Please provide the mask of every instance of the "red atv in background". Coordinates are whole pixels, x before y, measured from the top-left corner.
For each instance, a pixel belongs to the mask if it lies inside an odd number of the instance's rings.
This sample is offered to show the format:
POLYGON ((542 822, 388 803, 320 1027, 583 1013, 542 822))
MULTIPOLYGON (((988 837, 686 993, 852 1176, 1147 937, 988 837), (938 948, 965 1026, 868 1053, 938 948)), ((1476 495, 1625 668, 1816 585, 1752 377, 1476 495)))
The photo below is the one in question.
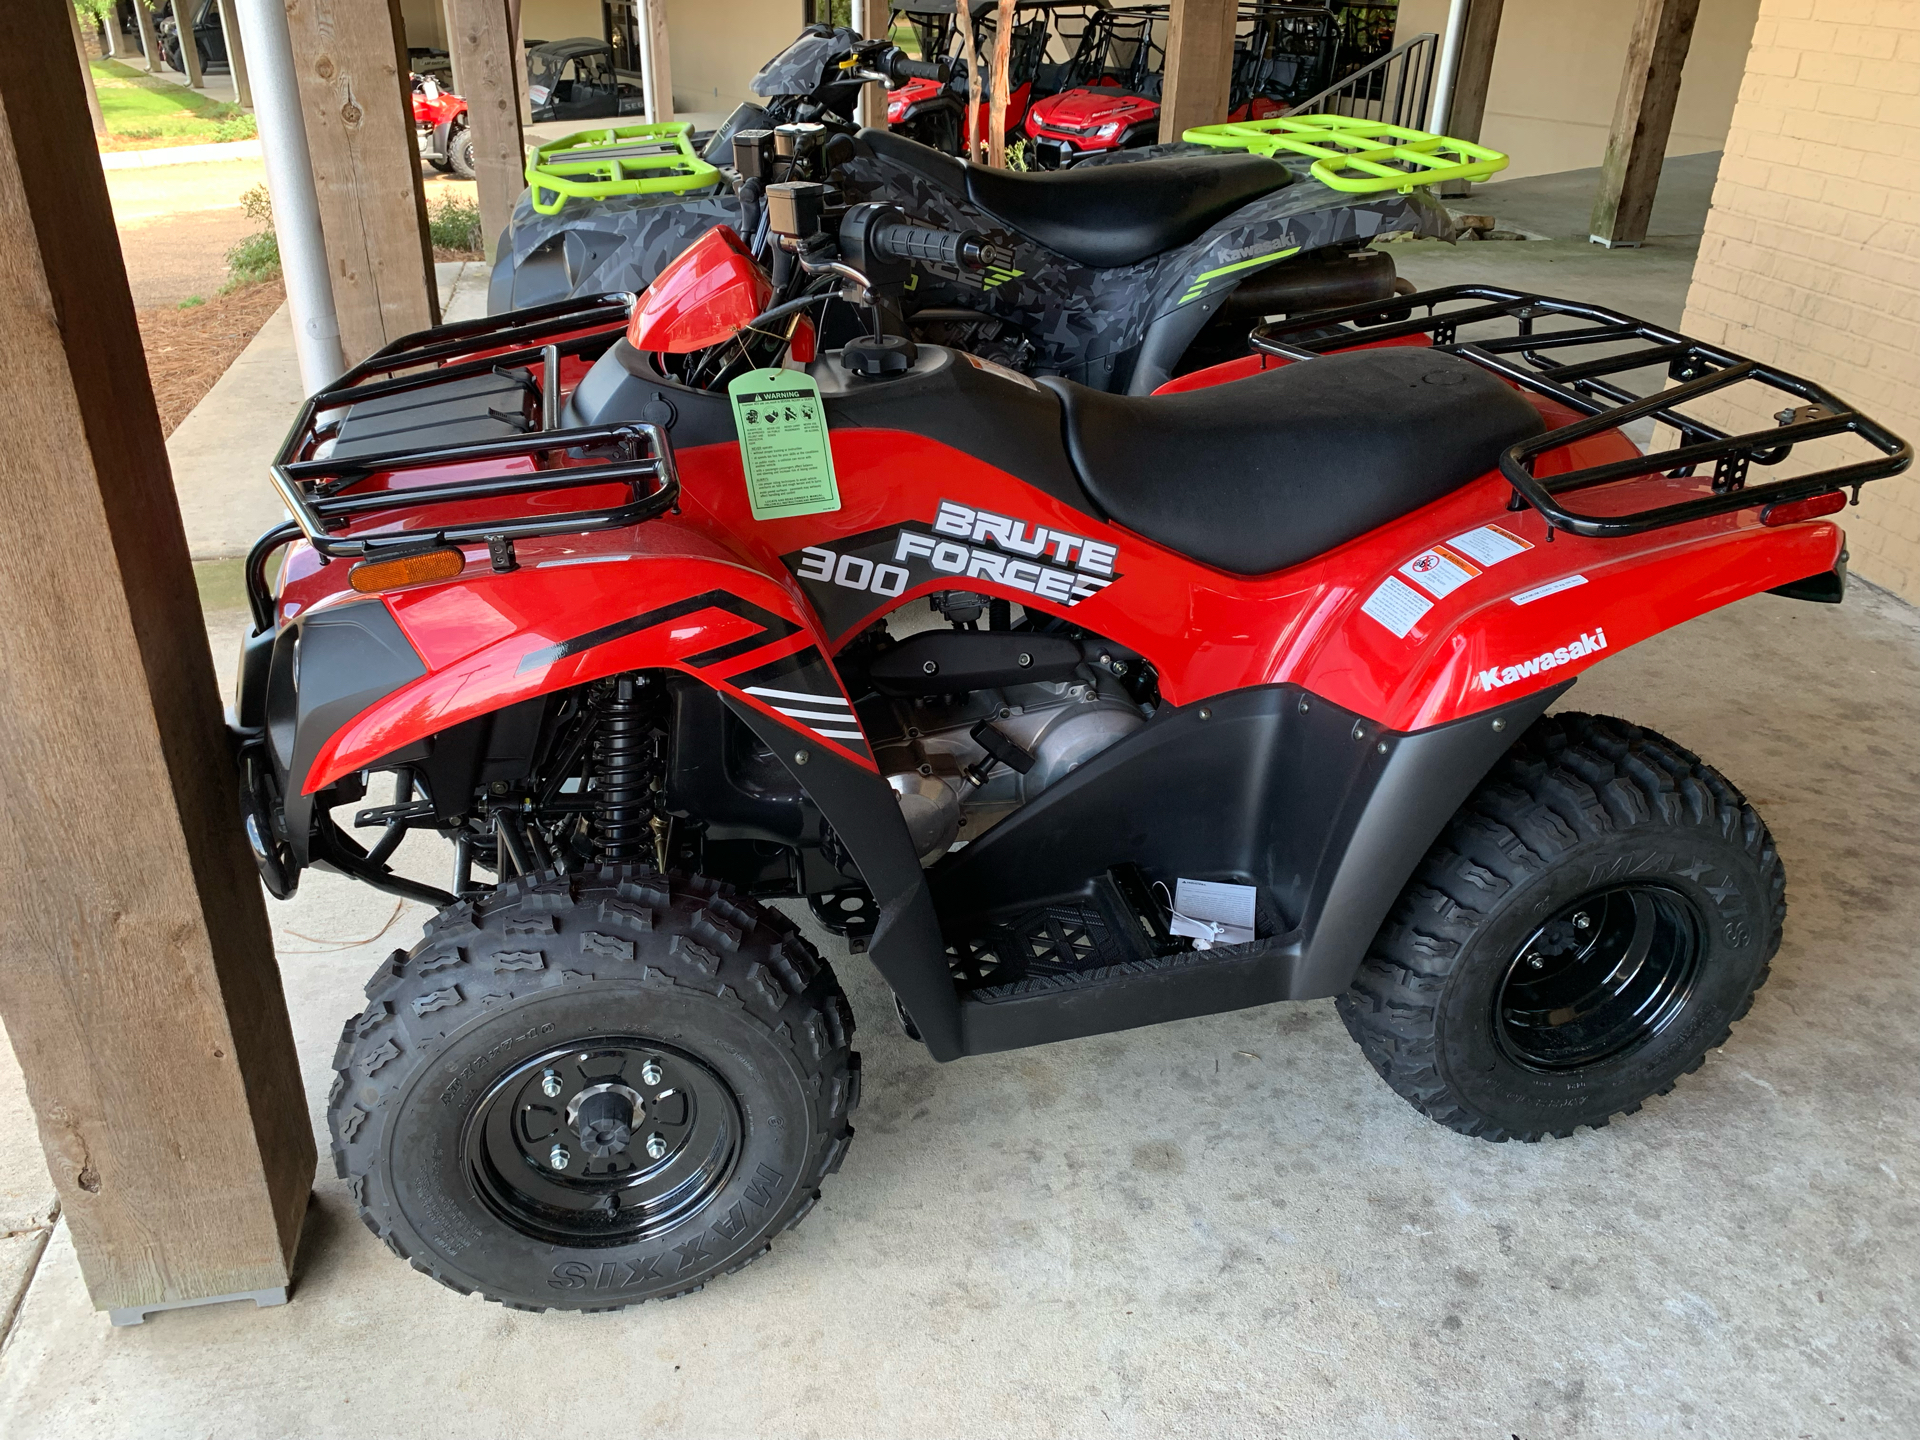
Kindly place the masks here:
POLYGON ((447 1285, 524 1308, 602 1309, 683 1293, 751 1261, 808 1212, 847 1154, 861 1081, 851 1009, 831 968, 774 901, 801 900, 885 977, 906 1030, 942 1061, 1286 1000, 1331 998, 1373 1068, 1422 1113, 1472 1136, 1530 1141, 1608 1122, 1693 1070, 1746 1010, 1782 937, 1785 879, 1767 827, 1733 782, 1681 746, 1623 720, 1549 709, 1590 664, 1708 610, 1760 592, 1833 603, 1844 596, 1846 492, 1909 466, 1907 445, 1815 384, 1603 308, 1467 285, 1261 326, 1248 356, 1131 398, 1023 375, 893 328, 915 267, 982 270, 1007 259, 979 235, 915 227, 891 204, 827 205, 821 185, 769 185, 779 281, 724 227, 707 233, 648 289, 451 325, 394 343, 307 402, 272 473, 295 518, 255 546, 235 724, 246 826, 267 887, 282 897, 316 864, 437 907, 421 941, 384 962, 341 1036, 328 1112, 336 1166, 365 1222, 394 1251, 447 1285), (448 842, 446 889, 389 865, 416 830, 448 842), (869 332, 821 353, 822 310, 853 306, 869 332), (1649 418, 1677 443, 1644 455, 1620 428, 1649 418), (1819 439, 1825 468, 1769 471, 1819 439))
POLYGON ((439 171, 452 173, 464 179, 473 179, 476 174, 466 101, 445 89, 435 76, 416 74, 411 75, 411 103, 418 147, 422 158, 439 171))
MULTIPOLYGON (((951 71, 945 78, 915 77, 888 91, 887 126, 947 154, 964 154, 968 97, 974 96, 976 136, 983 140, 989 133, 992 60, 996 43, 997 11, 995 0, 969 0, 979 72, 970 86, 956 23, 957 6, 950 1, 942 8, 896 7, 891 13, 895 20, 911 23, 923 61, 943 63, 951 71)), ((1005 134, 1017 139, 1031 107, 1041 97, 1054 94, 1083 70, 1080 56, 1103 11, 1095 4, 1049 0, 1023 0, 1016 7, 1009 57, 1005 134), (1066 61, 1050 61, 1049 54, 1064 49, 1066 61)))
MULTIPOLYGON (((1034 104, 1024 118, 1036 168, 1064 168, 1096 156, 1158 143, 1166 14, 1164 6, 1104 12, 1096 18, 1073 86, 1034 104)), ((1295 4, 1257 4, 1240 9, 1229 96, 1229 120, 1261 119, 1279 115, 1333 83, 1340 42, 1339 22, 1331 9, 1295 4)))

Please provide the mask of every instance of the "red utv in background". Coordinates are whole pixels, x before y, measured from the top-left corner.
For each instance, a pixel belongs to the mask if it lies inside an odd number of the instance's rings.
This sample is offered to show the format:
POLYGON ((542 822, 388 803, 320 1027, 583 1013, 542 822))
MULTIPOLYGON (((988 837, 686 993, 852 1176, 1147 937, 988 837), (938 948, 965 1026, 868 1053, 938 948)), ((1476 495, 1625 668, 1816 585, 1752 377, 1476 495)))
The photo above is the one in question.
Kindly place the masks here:
MULTIPOLYGON (((1164 66, 1165 6, 1107 12, 1098 18, 1081 74, 1070 87, 1031 106, 1025 124, 1037 168, 1065 168, 1093 156, 1152 145, 1160 139, 1159 112, 1164 66)), ((1341 28, 1331 8, 1294 4, 1265 4, 1241 8, 1233 64, 1229 120, 1262 119, 1281 114, 1335 80, 1341 28)))
POLYGON ((437 170, 452 173, 464 179, 473 179, 476 174, 465 99, 444 90, 437 77, 417 74, 412 75, 412 115, 421 156, 437 170))

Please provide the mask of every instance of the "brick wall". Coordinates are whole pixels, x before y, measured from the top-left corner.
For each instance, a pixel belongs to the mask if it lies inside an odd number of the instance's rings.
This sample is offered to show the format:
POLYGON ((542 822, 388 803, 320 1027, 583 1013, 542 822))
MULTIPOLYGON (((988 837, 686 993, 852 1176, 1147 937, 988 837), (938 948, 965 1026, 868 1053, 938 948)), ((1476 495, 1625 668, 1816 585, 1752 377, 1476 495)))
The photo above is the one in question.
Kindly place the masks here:
MULTIPOLYGON (((1691 334, 1820 382, 1909 440, 1920 440, 1920 0, 1763 0, 1689 296, 1684 328, 1691 334)), ((1867 486, 1859 506, 1844 513, 1854 573, 1920 604, 1920 479, 1912 473, 1867 486)))

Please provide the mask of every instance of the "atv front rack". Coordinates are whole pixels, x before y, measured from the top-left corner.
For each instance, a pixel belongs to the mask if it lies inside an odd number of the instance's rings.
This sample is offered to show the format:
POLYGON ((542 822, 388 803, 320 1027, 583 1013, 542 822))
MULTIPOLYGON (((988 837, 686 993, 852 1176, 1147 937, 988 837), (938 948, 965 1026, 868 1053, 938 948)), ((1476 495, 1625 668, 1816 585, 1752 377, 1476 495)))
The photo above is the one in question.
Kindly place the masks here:
POLYGON ((672 122, 581 131, 537 147, 526 169, 530 203, 537 214, 558 214, 568 199, 600 199, 637 194, 680 193, 722 183, 720 171, 700 157, 691 147, 691 123, 672 122))
POLYGON ((1533 507, 1553 527, 1593 539, 1631 535, 1717 515, 1851 490, 1906 470, 1913 459, 1910 445, 1814 382, 1603 307, 1481 285, 1459 285, 1263 323, 1250 334, 1255 351, 1296 361, 1424 334, 1434 348, 1472 361, 1520 387, 1564 405, 1584 418, 1508 447, 1499 458, 1500 471, 1516 492, 1512 508, 1533 507), (1581 439, 1648 419, 1676 430, 1681 443, 1643 456, 1541 476, 1536 473, 1537 458, 1581 439), (1711 492, 1675 503, 1618 514, 1593 514, 1567 509, 1558 496, 1660 475, 1675 479, 1693 476, 1705 466, 1712 469, 1711 492), (1681 408, 1746 382, 1768 387, 1792 402, 1772 415, 1777 428, 1731 434, 1681 408), (1777 466, 1801 443, 1851 434, 1880 454, 1753 486, 1747 484, 1751 466, 1777 466), (1619 376, 1661 366, 1668 387, 1643 396, 1621 383, 1619 376), (1542 328, 1537 322, 1556 316, 1578 323, 1568 328, 1542 328), (1513 333, 1481 333, 1510 320, 1513 333))
POLYGON ((1414 188, 1447 182, 1482 180, 1508 166, 1508 155, 1471 142, 1380 121, 1329 114, 1317 114, 1225 123, 1191 128, 1182 133, 1183 142, 1223 149, 1238 149, 1272 158, 1280 150, 1312 158, 1310 175, 1324 185, 1346 193, 1411 192, 1414 188))
POLYGON ((512 569, 515 540, 622 528, 644 522, 677 506, 679 483, 670 442, 660 426, 637 422, 568 428, 564 424, 563 362, 594 360, 621 335, 636 301, 630 293, 566 301, 412 334, 381 349, 304 403, 269 475, 294 519, 263 534, 248 557, 246 580, 257 630, 272 625, 272 599, 265 568, 273 552, 302 537, 326 560, 384 558, 466 543, 485 542, 496 569, 512 569), (506 413, 476 400, 487 428, 520 431, 503 437, 376 449, 341 447, 351 436, 355 408, 416 396, 428 429, 433 428, 435 390, 445 394, 476 382, 517 396, 522 409, 506 413), (420 524, 421 512, 536 493, 624 485, 628 497, 619 505, 532 516, 525 512, 420 524), (397 488, 361 489, 372 477, 455 468, 455 477, 397 488), (407 529, 366 529, 400 513, 416 523, 407 529))

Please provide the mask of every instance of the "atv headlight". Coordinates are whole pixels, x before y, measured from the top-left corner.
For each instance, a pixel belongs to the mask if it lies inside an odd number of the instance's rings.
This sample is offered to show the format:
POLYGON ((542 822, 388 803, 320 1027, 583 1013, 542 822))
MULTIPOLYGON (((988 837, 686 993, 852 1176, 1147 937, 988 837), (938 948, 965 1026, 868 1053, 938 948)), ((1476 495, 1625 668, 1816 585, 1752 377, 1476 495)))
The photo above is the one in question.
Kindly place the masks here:
POLYGON ((1096 138, 1103 139, 1108 139, 1113 137, 1121 130, 1122 126, 1119 122, 1110 122, 1099 127, 1094 133, 1096 138))

